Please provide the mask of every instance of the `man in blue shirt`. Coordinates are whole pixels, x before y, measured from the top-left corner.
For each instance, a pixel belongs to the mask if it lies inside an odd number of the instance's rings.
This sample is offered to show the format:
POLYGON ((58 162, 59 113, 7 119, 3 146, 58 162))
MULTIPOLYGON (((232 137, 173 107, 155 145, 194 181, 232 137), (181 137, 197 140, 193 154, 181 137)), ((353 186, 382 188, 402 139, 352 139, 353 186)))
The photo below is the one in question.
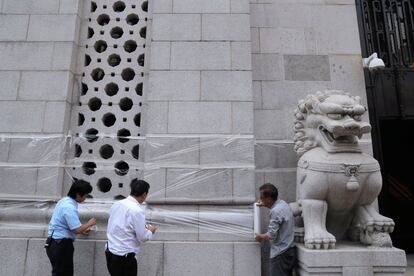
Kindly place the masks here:
POLYGON ((260 200, 257 205, 266 207, 271 209, 269 215, 270 219, 267 233, 261 234, 256 233, 256 240, 258 241, 269 240, 271 248, 270 255, 270 275, 275 276, 291 276, 296 262, 296 250, 294 244, 294 218, 293 213, 289 205, 285 201, 278 199, 278 190, 273 184, 267 183, 259 187, 260 195, 260 200))
POLYGON ((67 197, 62 198, 56 205, 51 219, 49 224, 48 233, 48 239, 45 245, 47 256, 48 256, 52 266, 52 276, 72 276, 74 271, 73 266, 73 255, 74 251, 73 242, 76 238, 76 235, 83 233, 96 224, 96 219, 92 218, 85 224, 80 223, 78 209, 78 203, 84 202, 88 194, 92 191, 92 187, 88 182, 81 180, 75 180, 70 189, 67 197))

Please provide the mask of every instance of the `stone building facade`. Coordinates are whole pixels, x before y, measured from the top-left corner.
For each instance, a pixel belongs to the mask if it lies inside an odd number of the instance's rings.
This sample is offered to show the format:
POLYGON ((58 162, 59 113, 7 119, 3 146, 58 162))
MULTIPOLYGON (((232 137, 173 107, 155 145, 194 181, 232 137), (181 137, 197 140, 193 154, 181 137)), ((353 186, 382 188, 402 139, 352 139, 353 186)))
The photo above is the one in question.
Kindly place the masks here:
MULTIPOLYGON (((48 275, 49 264, 42 246, 48 219, 53 209, 53 199, 64 195, 74 177, 90 181, 94 188, 91 201, 80 208, 82 217, 97 216, 99 231, 76 242, 76 275, 107 275, 104 256, 106 212, 113 200, 127 195, 130 181, 135 178, 147 179, 151 185, 147 217, 161 228, 155 240, 146 245, 139 260, 139 275, 259 275, 266 270, 266 253, 253 238, 253 218, 251 205, 257 198, 257 187, 266 182, 277 184, 282 198, 290 202, 295 200, 297 156, 293 149, 293 110, 298 100, 318 90, 342 89, 366 99, 355 0, 108 0, 0 0, 0 197, 0 245, 14 250, 0 258, 1 275, 48 275)), ((362 144, 370 151, 370 137, 364 137, 362 144)))

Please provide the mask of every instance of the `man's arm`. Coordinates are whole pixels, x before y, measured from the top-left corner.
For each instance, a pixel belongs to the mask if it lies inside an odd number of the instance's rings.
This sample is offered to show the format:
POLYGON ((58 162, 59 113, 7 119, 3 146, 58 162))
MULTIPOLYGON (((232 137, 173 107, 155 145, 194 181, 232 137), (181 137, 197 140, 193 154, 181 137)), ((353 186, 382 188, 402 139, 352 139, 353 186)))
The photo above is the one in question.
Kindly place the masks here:
POLYGON ((136 236, 138 241, 143 242, 147 241, 152 239, 153 232, 154 234, 156 230, 156 227, 152 225, 148 225, 146 228, 145 217, 145 216, 143 212, 135 212, 132 218, 132 224, 134 228, 136 236))
POLYGON ((260 234, 256 233, 255 241, 271 240, 275 240, 277 237, 278 232, 280 227, 281 222, 280 218, 275 215, 271 214, 271 217, 268 228, 268 232, 263 234, 260 234))
POLYGON ((83 224, 79 227, 75 229, 74 229, 71 231, 78 235, 81 234, 82 234, 91 227, 96 224, 96 220, 95 218, 91 218, 87 223, 83 224))
POLYGON ((64 217, 69 228, 73 233, 78 234, 76 235, 81 234, 87 230, 91 227, 96 224, 96 220, 95 218, 91 218, 87 223, 83 224, 80 223, 78 212, 74 209, 70 209, 68 208, 65 212, 64 217))

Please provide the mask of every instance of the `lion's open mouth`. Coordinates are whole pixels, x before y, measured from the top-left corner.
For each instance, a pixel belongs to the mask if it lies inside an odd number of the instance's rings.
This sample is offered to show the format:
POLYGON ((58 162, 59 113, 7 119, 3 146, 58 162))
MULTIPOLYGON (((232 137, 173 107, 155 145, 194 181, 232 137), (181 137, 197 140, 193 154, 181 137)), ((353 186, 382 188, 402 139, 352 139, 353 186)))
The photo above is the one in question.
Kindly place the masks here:
POLYGON ((353 144, 357 143, 357 136, 361 136, 363 135, 359 133, 357 134, 346 134, 342 135, 335 132, 332 133, 322 126, 320 126, 319 129, 322 134, 322 135, 329 143, 334 144, 334 143, 341 144, 353 144))

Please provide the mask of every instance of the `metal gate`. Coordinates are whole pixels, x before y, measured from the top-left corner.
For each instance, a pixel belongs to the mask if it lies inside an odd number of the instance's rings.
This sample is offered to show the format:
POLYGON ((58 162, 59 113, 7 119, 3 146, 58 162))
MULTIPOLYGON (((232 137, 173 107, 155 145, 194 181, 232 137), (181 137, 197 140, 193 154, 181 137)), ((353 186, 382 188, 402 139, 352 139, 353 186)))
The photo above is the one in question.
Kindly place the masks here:
POLYGON ((362 50, 362 54, 365 58, 375 52, 384 62, 386 66, 383 70, 376 72, 365 71, 365 77, 370 120, 373 127, 372 136, 374 155, 379 161, 382 169, 383 179, 383 189, 379 199, 381 212, 393 218, 396 222, 396 227, 392 237, 395 245, 410 251, 414 251, 414 236, 411 231, 411 211, 414 211, 414 174, 410 173, 412 169, 406 160, 410 160, 414 154, 414 107, 414 0, 356 0, 362 50))

